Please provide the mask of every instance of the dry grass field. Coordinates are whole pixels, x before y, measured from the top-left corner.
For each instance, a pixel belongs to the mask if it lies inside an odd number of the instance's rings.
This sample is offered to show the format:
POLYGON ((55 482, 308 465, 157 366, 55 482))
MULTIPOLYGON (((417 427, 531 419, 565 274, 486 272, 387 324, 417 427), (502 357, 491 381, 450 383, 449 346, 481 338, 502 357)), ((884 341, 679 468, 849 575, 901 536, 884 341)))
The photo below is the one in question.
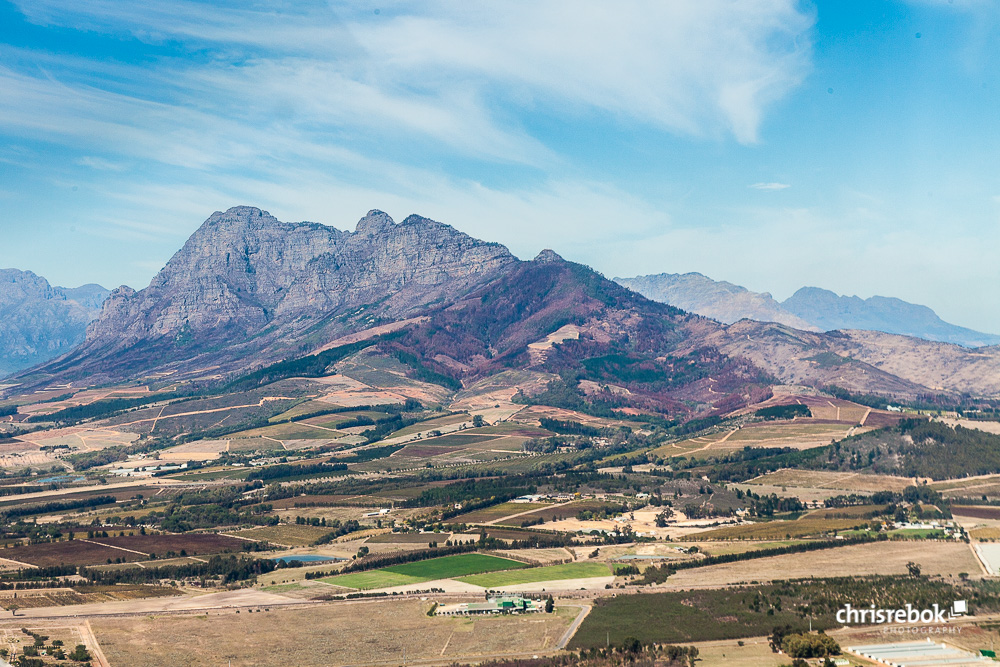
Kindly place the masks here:
POLYGON ((833 471, 819 471, 788 469, 783 469, 749 480, 747 484, 791 487, 798 488, 813 488, 839 490, 847 492, 870 493, 883 490, 900 492, 915 483, 912 478, 883 475, 876 475, 860 473, 849 473, 833 471))
POLYGON ((906 564, 911 561, 920 565, 923 574, 955 576, 961 573, 978 573, 980 568, 968 545, 962 542, 928 541, 878 542, 797 554, 791 554, 679 571, 667 581, 667 585, 673 587, 710 586, 723 586, 747 582, 816 577, 856 576, 882 574, 907 574, 906 564))
POLYGON ((321 537, 331 532, 332 528, 321 526, 300 525, 292 523, 275 526, 264 526, 241 531, 233 534, 243 538, 266 541, 274 544, 288 546, 308 546, 313 544, 321 537))
POLYGON ((494 523, 514 515, 545 508, 546 503, 518 503, 508 502, 476 510, 453 518, 453 523, 465 523, 469 524, 494 523))
POLYGON ((850 529, 866 522, 862 519, 838 519, 804 518, 791 521, 771 521, 717 528, 691 534, 681 539, 685 541, 710 540, 777 540, 822 535, 850 529))
POLYGON ((559 639, 578 610, 570 607, 550 615, 481 618, 429 617, 426 613, 432 603, 415 600, 348 601, 300 609, 276 609, 252 613, 213 612, 207 616, 148 616, 137 618, 94 619, 90 624, 111 665, 138 667, 171 667, 182 664, 192 667, 215 667, 229 662, 238 667, 269 667, 279 664, 312 667, 335 665, 400 665, 405 660, 439 660, 446 663, 457 658, 550 650, 559 639))
POLYGON ((177 588, 166 586, 87 586, 76 589, 35 590, 19 591, 15 599, 13 590, 0 593, 0 606, 9 610, 13 604, 22 609, 124 601, 149 598, 182 595, 177 588))

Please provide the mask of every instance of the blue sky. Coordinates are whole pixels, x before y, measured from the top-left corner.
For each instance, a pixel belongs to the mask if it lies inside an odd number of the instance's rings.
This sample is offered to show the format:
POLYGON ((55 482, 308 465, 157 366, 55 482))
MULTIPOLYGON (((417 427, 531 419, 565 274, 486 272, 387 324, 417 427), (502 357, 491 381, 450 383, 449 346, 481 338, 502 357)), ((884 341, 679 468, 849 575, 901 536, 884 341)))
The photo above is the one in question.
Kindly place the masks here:
POLYGON ((785 298, 801 285, 818 285, 844 294, 896 296, 930 306, 954 323, 1000 334, 1000 167, 1000 48, 998 3, 978 0, 650 2, 257 2, 0 0, 0 266, 33 270, 59 284, 144 285, 210 213, 237 204, 257 205, 286 221, 311 220, 349 229, 370 208, 381 208, 398 220, 416 212, 509 247, 524 259, 547 247, 609 275, 697 271, 785 298))

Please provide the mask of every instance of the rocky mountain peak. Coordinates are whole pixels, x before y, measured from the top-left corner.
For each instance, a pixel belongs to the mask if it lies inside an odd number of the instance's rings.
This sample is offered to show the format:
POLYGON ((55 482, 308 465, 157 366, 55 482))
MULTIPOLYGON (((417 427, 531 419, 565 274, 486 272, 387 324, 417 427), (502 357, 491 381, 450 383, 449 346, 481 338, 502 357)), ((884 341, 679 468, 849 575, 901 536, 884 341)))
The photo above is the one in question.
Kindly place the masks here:
POLYGON ((212 363, 246 364, 250 358, 259 363, 306 352, 322 342, 381 321, 403 319, 435 303, 448 302, 488 282, 518 261, 503 245, 481 241, 443 224, 413 214, 400 225, 382 210, 372 210, 359 220, 353 233, 316 223, 284 223, 257 207, 239 206, 211 215, 143 291, 116 290, 90 328, 80 354, 87 360, 76 371, 125 376, 134 369, 155 367, 168 357, 180 365, 212 350, 225 349, 225 354, 214 354, 212 363))
POLYGON ((368 212, 366 216, 360 219, 356 225, 355 234, 368 236, 380 234, 392 229, 396 224, 389 215, 377 209, 373 209, 368 212))
POLYGON ((544 249, 535 257, 534 261, 538 263, 549 263, 564 262, 565 260, 561 256, 551 249, 544 249))

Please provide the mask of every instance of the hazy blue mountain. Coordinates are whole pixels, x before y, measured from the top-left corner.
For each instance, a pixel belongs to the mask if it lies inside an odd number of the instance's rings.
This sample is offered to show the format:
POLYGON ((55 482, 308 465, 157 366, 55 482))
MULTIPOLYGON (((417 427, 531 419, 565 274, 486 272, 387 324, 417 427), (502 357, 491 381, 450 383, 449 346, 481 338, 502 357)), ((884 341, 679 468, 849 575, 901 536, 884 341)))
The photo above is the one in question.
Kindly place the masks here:
POLYGON ((784 309, 769 293, 758 293, 728 282, 713 280, 699 273, 674 274, 663 273, 630 278, 613 278, 616 282, 650 299, 671 305, 728 324, 744 319, 779 323, 805 330, 816 330, 815 326, 784 309))
POLYGON ((65 353, 84 340, 87 325, 96 318, 109 291, 101 286, 91 284, 76 288, 53 287, 46 279, 31 272, 14 269, 0 269, 0 377, 43 362, 65 353))
POLYGON ((929 307, 910 303, 897 298, 877 296, 865 299, 854 296, 842 296, 828 290, 814 287, 804 287, 780 304, 785 310, 813 324, 824 331, 852 329, 861 329, 913 336, 927 340, 952 343, 970 347, 1000 344, 1000 336, 976 331, 945 322, 929 307))

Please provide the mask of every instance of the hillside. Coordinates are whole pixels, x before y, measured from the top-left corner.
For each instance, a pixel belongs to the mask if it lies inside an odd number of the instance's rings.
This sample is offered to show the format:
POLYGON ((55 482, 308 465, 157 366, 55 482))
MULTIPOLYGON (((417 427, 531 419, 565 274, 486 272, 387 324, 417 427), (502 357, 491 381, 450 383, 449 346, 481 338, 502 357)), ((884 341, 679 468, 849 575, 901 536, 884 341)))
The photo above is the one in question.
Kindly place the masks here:
POLYGON ((54 287, 45 279, 30 272, 3 268, 0 272, 0 378, 20 370, 41 363, 65 353, 83 341, 87 324, 96 317, 108 290, 98 285, 87 285, 77 288, 54 287))

